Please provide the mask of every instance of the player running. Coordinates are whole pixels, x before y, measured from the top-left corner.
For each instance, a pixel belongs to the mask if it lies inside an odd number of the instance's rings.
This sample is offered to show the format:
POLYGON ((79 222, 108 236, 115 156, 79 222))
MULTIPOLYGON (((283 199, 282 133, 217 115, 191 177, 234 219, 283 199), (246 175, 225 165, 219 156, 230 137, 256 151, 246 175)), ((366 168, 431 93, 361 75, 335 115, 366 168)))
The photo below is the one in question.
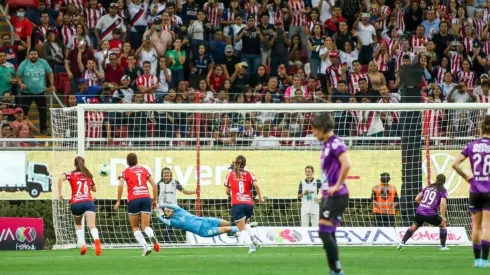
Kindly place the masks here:
MULTIPOLYGON (((191 214, 179 206, 172 204, 165 204, 163 203, 158 206, 163 210, 164 214, 157 216, 159 220, 166 225, 179 229, 191 232, 202 237, 211 237, 226 233, 238 237, 240 234, 238 227, 234 226, 228 221, 217 218, 209 218, 199 217, 191 214)), ((161 212, 155 211, 158 214, 161 212)))
POLYGON ((464 179, 470 184, 469 207, 472 217, 473 224, 472 233, 473 248, 475 260, 474 261, 474 267, 484 268, 490 266, 488 261, 490 241, 490 208, 490 115, 486 114, 481 124, 480 133, 480 138, 466 145, 459 156, 455 159, 452 165, 453 169, 464 179), (472 176, 465 174, 460 165, 469 157, 472 172, 472 176))
POLYGON ((87 250, 82 223, 82 218, 85 217, 87 224, 94 241, 95 253, 99 257, 101 254, 101 247, 98 230, 95 226, 96 216, 96 208, 91 195, 91 191, 96 193, 96 187, 94 182, 92 173, 86 168, 84 158, 79 156, 77 156, 74 160, 75 171, 63 173, 61 178, 58 181, 58 188, 59 200, 63 200, 62 191, 63 185, 63 181, 67 180, 70 184, 72 192, 70 203, 71 205, 71 211, 75 222, 75 226, 78 245, 81 246, 80 251, 80 255, 85 255, 87 250))
POLYGON ((446 246, 447 234, 447 227, 446 229, 447 221, 446 217, 447 201, 447 192, 444 186, 446 179, 445 175, 439 174, 436 178, 436 182, 422 189, 422 190, 417 196, 415 200, 419 205, 416 210, 415 220, 413 224, 406 232, 401 242, 396 249, 401 250, 406 243, 418 229, 420 227, 425 223, 427 223, 431 225, 440 227, 440 244, 441 242, 440 250, 449 250, 446 246), (438 210, 439 206, 441 215, 438 214, 438 210))
POLYGON ((157 252, 159 252, 160 247, 158 242, 152 229, 149 225, 153 204, 153 209, 157 208, 156 202, 158 198, 157 195, 157 187, 155 182, 149 171, 145 168, 138 165, 137 155, 133 153, 127 154, 127 164, 129 167, 124 170, 119 177, 119 183, 117 199, 114 209, 116 210, 119 208, 125 181, 128 188, 128 217, 134 235, 136 239, 143 247, 144 252, 142 256, 147 256, 152 252, 152 248, 147 243, 140 229, 140 225, 153 244, 153 249, 157 252), (148 189, 147 183, 148 181, 152 185, 153 197, 153 202, 148 189), (141 218, 141 225, 140 222, 140 216, 141 218))
POLYGON ((254 206, 254 199, 252 195, 252 186, 254 187, 259 198, 259 202, 264 202, 260 188, 254 175, 250 172, 244 170, 246 163, 246 158, 240 154, 235 160, 233 166, 233 171, 230 171, 226 177, 225 184, 226 190, 226 194, 232 198, 231 202, 232 206, 231 210, 232 214, 232 222, 236 223, 241 235, 246 243, 249 247, 249 253, 253 253, 260 248, 260 244, 255 239, 251 224, 249 224, 249 220, 253 216, 254 206))
POLYGON ((351 161, 345 145, 342 139, 335 135, 333 131, 335 124, 333 117, 328 113, 320 113, 315 115, 311 122, 314 136, 323 143, 321 148, 322 152, 321 157, 321 178, 323 199, 320 210, 319 235, 323 243, 330 269, 330 275, 343 275, 339 258, 338 248, 335 235, 336 229, 339 225, 344 212, 348 205, 349 196, 347 186, 345 181, 351 168, 351 161))

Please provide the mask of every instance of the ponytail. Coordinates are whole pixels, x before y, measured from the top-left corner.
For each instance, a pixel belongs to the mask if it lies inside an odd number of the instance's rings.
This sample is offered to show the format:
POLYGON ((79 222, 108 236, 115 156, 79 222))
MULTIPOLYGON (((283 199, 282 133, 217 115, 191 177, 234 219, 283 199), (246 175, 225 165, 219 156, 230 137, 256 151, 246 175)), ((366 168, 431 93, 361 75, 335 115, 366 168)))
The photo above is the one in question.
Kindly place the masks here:
POLYGON ((436 179, 435 183, 432 183, 431 186, 432 187, 436 188, 439 191, 446 191, 445 187, 444 187, 446 180, 446 176, 443 174, 439 174, 436 178, 436 179))
POLYGON ((237 177, 238 176, 240 175, 240 169, 244 168, 246 165, 246 158, 244 156, 240 155, 234 160, 233 167, 232 167, 237 177))
POLYGON ((75 164, 76 170, 80 172, 85 176, 88 178, 93 179, 93 175, 85 165, 85 161, 83 157, 79 156, 78 155, 75 159, 75 164))

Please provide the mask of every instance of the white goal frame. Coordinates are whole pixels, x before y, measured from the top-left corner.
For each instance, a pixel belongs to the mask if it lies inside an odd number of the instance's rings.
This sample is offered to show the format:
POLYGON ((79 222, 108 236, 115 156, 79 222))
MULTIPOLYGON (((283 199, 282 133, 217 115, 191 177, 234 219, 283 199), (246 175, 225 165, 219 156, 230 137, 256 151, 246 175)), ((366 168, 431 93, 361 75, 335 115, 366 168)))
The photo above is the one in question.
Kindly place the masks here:
MULTIPOLYGON (((429 103, 431 104, 417 103, 379 104, 374 103, 358 104, 332 104, 326 103, 312 104, 308 103, 276 104, 216 104, 202 103, 198 104, 81 104, 75 107, 67 108, 77 111, 77 125, 78 129, 77 144, 77 155, 84 156, 86 147, 86 141, 100 141, 106 139, 95 139, 85 138, 85 113, 89 111, 106 111, 110 110, 119 111, 176 111, 197 113, 202 112, 229 112, 244 111, 257 112, 261 111, 274 112, 290 112, 294 111, 309 112, 323 112, 355 110, 376 111, 410 111, 441 110, 488 110, 487 113, 490 113, 490 105, 483 103, 429 103)), ((148 138, 148 140, 166 140, 181 141, 196 140, 193 138, 148 138)), ((116 248, 132 248, 137 247, 137 244, 117 244, 109 247, 116 248)), ((353 141, 367 139, 366 137, 343 137, 347 145, 353 141)), ((77 245, 64 245, 55 245, 53 249, 64 249, 73 248, 77 245)), ((119 141, 138 140, 137 138, 113 138, 114 141, 119 141)), ((376 139, 385 140, 400 140, 400 137, 384 137, 376 139)), ((301 140, 314 139, 304 137, 298 138, 291 137, 284 140, 301 140)), ((450 137, 433 137, 430 139, 450 139, 450 137)), ((173 244, 170 246, 190 246, 187 244, 173 244)), ((463 140, 471 140, 476 137, 462 137, 463 140)), ((59 137, 53 136, 53 141, 59 141, 59 137)), ((55 217, 53 214, 54 223, 56 224, 55 217)), ((53 203, 53 211, 55 206, 53 203)))

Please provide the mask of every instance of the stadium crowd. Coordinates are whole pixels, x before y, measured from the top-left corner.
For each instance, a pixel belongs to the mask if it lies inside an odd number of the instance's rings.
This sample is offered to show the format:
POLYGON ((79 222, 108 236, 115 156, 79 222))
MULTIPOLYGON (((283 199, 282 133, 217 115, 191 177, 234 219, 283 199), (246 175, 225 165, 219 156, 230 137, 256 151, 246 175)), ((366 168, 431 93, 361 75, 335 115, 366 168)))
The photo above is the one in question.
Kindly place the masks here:
MULTIPOLYGON (((41 0, 36 8, 20 6, 13 0, 4 9, 14 29, 13 42, 8 34, 3 36, 0 52, 1 137, 28 137, 37 132, 48 135, 46 92, 57 90, 66 96, 66 105, 109 103, 182 104, 199 102, 214 103, 375 103, 400 103, 398 68, 403 64, 421 64, 424 69, 421 89, 427 102, 489 102, 488 68, 490 64, 490 42, 488 38, 490 11, 490 0, 478 0, 277 0, 258 2, 254 0, 186 0, 134 0, 100 3, 96 0, 41 0), (33 100, 39 111, 39 130, 26 118, 33 100)), ((310 135, 309 113, 280 114, 271 112, 247 113, 234 112, 202 115, 200 137, 214 138, 218 144, 240 144, 240 137, 271 137, 271 140, 252 141, 252 145, 271 146, 291 145, 290 141, 272 140, 272 137, 302 137, 310 135)), ((134 137, 192 138, 196 136, 194 113, 170 112, 87 112, 86 117, 86 135, 91 138, 134 137)), ((352 111, 335 112, 339 135, 378 137, 399 135, 397 112, 352 111)), ((425 112, 424 119, 429 123, 431 136, 453 135, 455 131, 466 133, 471 116, 463 112, 453 114, 441 111, 425 112)))

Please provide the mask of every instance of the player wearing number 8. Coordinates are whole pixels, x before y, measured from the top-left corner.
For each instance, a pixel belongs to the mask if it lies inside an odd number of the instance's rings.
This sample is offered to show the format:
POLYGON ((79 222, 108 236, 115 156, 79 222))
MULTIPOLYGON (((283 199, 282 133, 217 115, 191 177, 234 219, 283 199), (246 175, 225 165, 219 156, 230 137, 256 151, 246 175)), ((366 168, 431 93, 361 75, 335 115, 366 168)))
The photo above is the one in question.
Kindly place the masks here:
POLYGON ((149 225, 152 209, 157 209, 157 186, 149 171, 145 168, 138 165, 137 155, 133 153, 127 154, 127 164, 129 167, 124 170, 119 177, 119 183, 117 199, 114 209, 117 210, 119 207, 125 181, 128 188, 128 218, 134 235, 136 239, 142 246, 144 251, 142 256, 146 256, 150 254, 152 249, 147 243, 140 229, 140 225, 143 230, 153 244, 153 249, 157 252, 159 252, 160 247, 152 229, 149 225), (153 201, 152 200, 148 188, 147 181, 152 185, 153 201), (140 216, 141 218, 141 225, 140 222, 140 216))
POLYGON ((473 223, 472 234, 473 250, 475 259, 474 264, 475 267, 489 267, 490 265, 488 260, 490 244, 490 211, 490 115, 486 114, 482 122, 480 130, 480 138, 466 145, 459 156, 455 160, 452 165, 453 169, 464 179, 470 184, 469 209, 471 213, 473 223), (473 176, 467 175, 460 166, 469 157, 473 176))
POLYGON ((263 202, 263 200, 260 188, 254 175, 250 172, 244 170, 246 163, 246 158, 240 154, 235 160, 233 164, 233 171, 230 171, 226 177, 225 184, 226 190, 226 194, 232 198, 231 205, 232 219, 231 221, 236 223, 236 225, 240 231, 241 235, 245 242, 249 247, 249 253, 253 253, 260 248, 260 244, 255 240, 253 230, 249 223, 249 219, 253 216, 254 204, 254 199, 252 195, 252 186, 254 187, 259 198, 259 202, 263 202))
POLYGON ((446 179, 445 175, 439 174, 436 178, 436 182, 424 188, 416 197, 416 201, 419 205, 417 208, 414 223, 406 232, 401 242, 396 249, 401 250, 405 244, 419 228, 425 223, 435 226, 440 226, 440 236, 441 250, 449 250, 446 246, 447 234, 446 221, 447 197, 447 192, 444 186, 446 179), (441 215, 438 214, 438 208, 440 208, 441 215))
POLYGON ((80 254, 84 255, 87 249, 84 236, 82 221, 84 215, 94 241, 95 251, 97 256, 101 255, 101 246, 98 231, 95 226, 96 214, 96 208, 92 198, 91 193, 96 191, 96 187, 94 182, 92 173, 86 168, 84 158, 77 156, 74 161, 75 171, 64 173, 58 182, 58 190, 59 200, 63 200, 62 191, 63 181, 69 181, 71 187, 72 193, 70 202, 71 208, 75 223, 77 242, 80 247, 80 254))

